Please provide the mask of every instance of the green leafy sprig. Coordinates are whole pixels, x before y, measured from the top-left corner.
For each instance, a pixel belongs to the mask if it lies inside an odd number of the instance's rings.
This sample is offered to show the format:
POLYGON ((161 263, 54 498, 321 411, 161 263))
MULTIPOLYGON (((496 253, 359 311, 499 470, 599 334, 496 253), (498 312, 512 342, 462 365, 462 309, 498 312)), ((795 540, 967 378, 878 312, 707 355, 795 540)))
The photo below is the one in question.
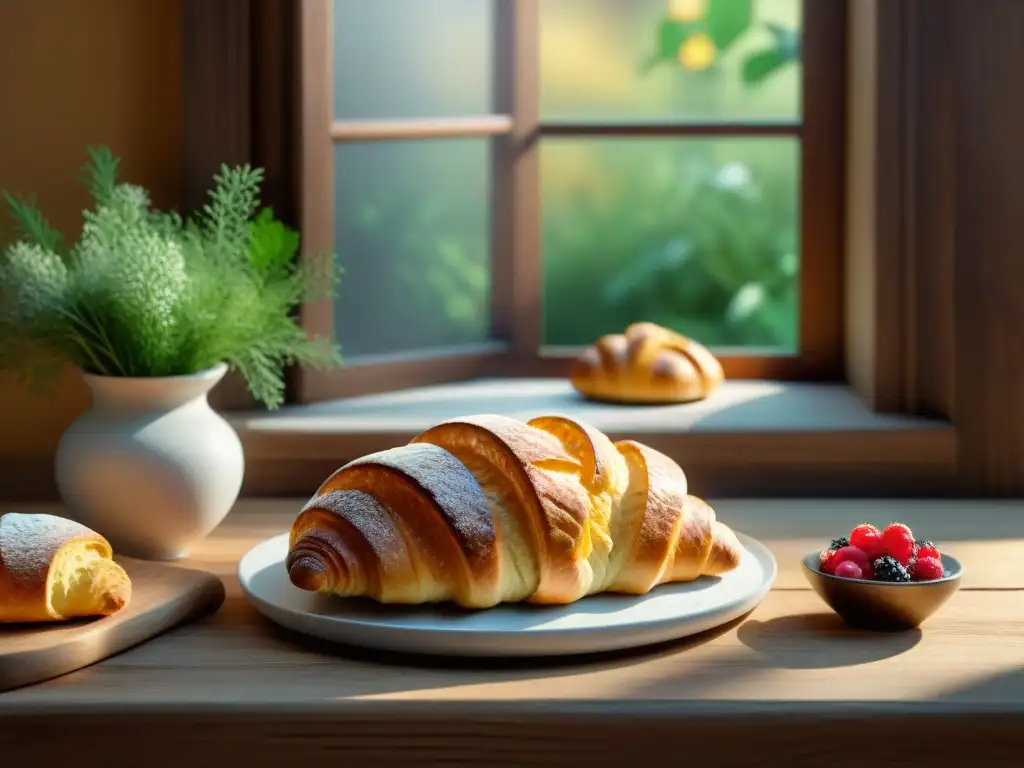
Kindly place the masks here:
POLYGON ((745 55, 740 71, 744 84, 755 85, 788 66, 801 63, 802 57, 802 43, 800 31, 757 19, 754 0, 706 0, 700 13, 680 18, 669 9, 659 20, 654 39, 654 50, 640 65, 640 71, 646 73, 663 64, 679 66, 679 49, 694 36, 703 35, 714 45, 718 57, 722 56, 738 41, 755 30, 766 29, 773 39, 769 44, 745 55))
POLYGON ((154 209, 145 188, 119 181, 119 162, 106 147, 92 149, 80 176, 95 204, 85 212, 80 239, 69 248, 32 200, 4 193, 17 239, 0 253, 0 371, 14 372, 30 389, 47 389, 65 365, 74 364, 87 373, 110 376, 149 377, 195 374, 224 362, 241 373, 254 397, 272 409, 284 403, 284 368, 299 364, 321 369, 341 364, 340 352, 330 339, 310 338, 296 320, 295 310, 302 302, 332 295, 340 274, 334 253, 298 259, 300 235, 276 219, 271 208, 260 208, 261 168, 221 166, 203 210, 186 220, 176 213, 154 209))

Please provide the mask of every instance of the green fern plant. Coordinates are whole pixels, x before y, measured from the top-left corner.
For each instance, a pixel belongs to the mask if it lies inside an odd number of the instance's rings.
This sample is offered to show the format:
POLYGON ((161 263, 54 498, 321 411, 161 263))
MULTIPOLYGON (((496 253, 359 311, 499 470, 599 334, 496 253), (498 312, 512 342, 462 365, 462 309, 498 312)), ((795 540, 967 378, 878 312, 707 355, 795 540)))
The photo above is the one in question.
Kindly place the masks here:
POLYGON ((69 247, 32 201, 4 192, 17 239, 0 253, 0 371, 13 372, 32 390, 45 390, 68 363, 92 375, 150 377, 194 374, 224 362, 241 373, 254 397, 272 409, 284 403, 284 368, 295 363, 322 369, 341 364, 339 350, 329 339, 309 338, 295 319, 295 310, 302 302, 332 295, 340 274, 334 253, 298 260, 299 235, 276 219, 271 208, 259 208, 262 169, 221 166, 203 210, 188 219, 153 208, 146 189, 119 180, 119 162, 107 147, 91 149, 80 178, 89 190, 95 206, 85 212, 80 239, 69 247))

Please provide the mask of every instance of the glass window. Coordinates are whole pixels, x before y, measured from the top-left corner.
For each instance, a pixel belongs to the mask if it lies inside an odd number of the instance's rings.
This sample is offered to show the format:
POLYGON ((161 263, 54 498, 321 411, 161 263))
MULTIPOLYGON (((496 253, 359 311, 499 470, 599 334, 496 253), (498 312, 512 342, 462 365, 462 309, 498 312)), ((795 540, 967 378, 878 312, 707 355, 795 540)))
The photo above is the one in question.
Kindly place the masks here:
POLYGON ((334 117, 361 120, 475 115, 492 113, 492 83, 494 64, 494 0, 334 0, 334 117))
POLYGON ((779 352, 795 352, 798 336, 800 146, 794 138, 548 138, 540 149, 543 216, 544 344, 586 346, 605 333, 619 332, 632 321, 656 321, 712 346, 770 347, 779 352))
POLYGON ((490 141, 486 139, 448 139, 442 140, 339 143, 335 148, 336 198, 335 210, 336 246, 344 270, 334 307, 335 336, 347 361, 365 355, 425 350, 486 340, 490 335, 490 210, 491 190, 490 141))
POLYGON ((577 121, 714 121, 799 120, 801 108, 801 0, 541 0, 541 28, 540 32, 541 114, 543 119, 577 121))

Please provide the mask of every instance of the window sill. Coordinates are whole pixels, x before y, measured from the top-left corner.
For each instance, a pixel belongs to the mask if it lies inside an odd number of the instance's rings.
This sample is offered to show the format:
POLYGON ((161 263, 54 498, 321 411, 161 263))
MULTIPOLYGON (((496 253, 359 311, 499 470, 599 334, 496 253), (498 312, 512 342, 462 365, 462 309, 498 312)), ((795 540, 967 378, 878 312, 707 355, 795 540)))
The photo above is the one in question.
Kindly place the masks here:
POLYGON ((847 386, 753 380, 728 382, 707 402, 671 406, 617 406, 583 402, 563 379, 487 379, 403 390, 395 392, 283 408, 272 413, 239 412, 228 414, 245 445, 248 467, 245 494, 258 496, 307 495, 333 470, 352 458, 408 442, 419 432, 438 421, 467 414, 490 412, 521 418, 554 412, 583 419, 616 439, 635 438, 679 460, 687 473, 694 492, 703 495, 847 495, 851 496, 928 495, 949 491, 955 476, 956 435, 948 422, 872 413, 847 386))

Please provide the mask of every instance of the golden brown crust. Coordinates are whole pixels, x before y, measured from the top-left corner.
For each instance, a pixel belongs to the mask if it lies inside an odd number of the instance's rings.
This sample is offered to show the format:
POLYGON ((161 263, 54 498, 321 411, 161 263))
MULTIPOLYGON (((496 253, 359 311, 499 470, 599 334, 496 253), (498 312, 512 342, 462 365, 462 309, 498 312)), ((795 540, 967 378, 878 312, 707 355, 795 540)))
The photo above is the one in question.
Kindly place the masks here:
POLYGON ((614 445, 608 437, 590 425, 561 416, 544 416, 535 418, 527 422, 528 426, 550 434, 560 441, 565 451, 581 463, 582 471, 581 480, 590 491, 599 492, 608 488, 614 481, 614 470, 620 458, 614 445))
POLYGON ((417 584, 419 580, 413 558, 384 508, 372 497, 360 491, 332 491, 309 500, 292 527, 289 555, 286 564, 292 582, 304 589, 370 596, 382 601, 388 601, 407 584, 417 584))
POLYGON ((112 562, 112 550, 106 539, 79 523, 60 517, 43 514, 25 514, 10 512, 0 516, 0 622, 44 622, 89 615, 109 615, 123 608, 130 598, 130 582, 122 570, 112 562), (62 595, 73 587, 74 568, 69 566, 66 573, 57 570, 61 557, 71 549, 86 554, 94 563, 97 559, 110 562, 98 566, 110 577, 83 606, 76 606, 70 615, 64 615, 51 604, 55 589, 62 595))
POLYGON ((46 605, 47 579, 52 561, 62 546, 71 540, 93 538, 94 534, 83 526, 67 519, 46 515, 27 515, 16 513, 8 513, 0 517, 0 597, 6 605, 46 605))
POLYGON ((713 525, 713 542, 708 561, 703 568, 703 575, 715 576, 730 572, 738 567, 741 561, 742 547, 733 530, 721 522, 716 520, 713 525))
POLYGON ((681 528, 673 554, 672 564, 667 568, 663 581, 689 581, 703 575, 710 575, 708 568, 709 558, 714 550, 716 517, 714 510, 704 501, 688 493, 683 501, 684 509, 681 528))
MULTIPOLYGON (((630 486, 627 491, 627 513, 637 520, 635 533, 616 578, 610 586, 610 590, 638 594, 643 594, 665 579, 666 572, 670 575, 678 544, 683 533, 695 538, 701 532, 693 520, 688 520, 680 512, 685 506, 688 484, 682 469, 674 462, 655 450, 633 441, 623 441, 615 445, 625 457, 630 468, 630 486)), ((684 547, 683 552, 685 556, 696 559, 693 569, 698 576, 704 558, 684 547)))
MULTIPOLYGON (((464 464, 442 448, 426 444, 415 444, 376 453, 351 462, 334 473, 319 489, 303 514, 316 510, 292 528, 292 550, 325 545, 330 543, 294 541, 315 534, 326 510, 352 527, 361 537, 370 539, 374 558, 360 557, 356 550, 339 559, 354 573, 360 573, 363 583, 388 584, 390 590, 416 600, 451 591, 457 601, 468 605, 489 597, 498 587, 498 562, 493 518, 480 486, 464 464), (386 578, 377 565, 382 555, 403 548, 411 554, 411 569, 401 577, 391 568, 386 578), (379 532, 386 522, 391 526, 386 537, 379 532), (388 510, 403 510, 404 515, 389 515, 388 510), (362 496, 337 494, 358 491, 362 496)), ((311 552, 306 552, 306 559, 288 565, 294 581, 311 582, 311 552)), ((336 576, 327 568, 325 578, 336 576)))
POLYGON ((291 581, 301 588, 341 595, 365 595, 384 602, 413 603, 448 601, 479 609, 505 601, 567 603, 602 590, 641 594, 666 581, 686 581, 731 570, 738 566, 742 550, 733 532, 716 520, 714 510, 688 492, 687 477, 676 461, 633 440, 614 443, 593 426, 562 416, 541 416, 524 423, 504 416, 480 415, 447 421, 426 430, 407 445, 358 459, 334 473, 303 508, 292 527, 287 565, 291 581))
POLYGON ((658 403, 687 402, 706 398, 723 382, 724 374, 720 363, 708 349, 694 340, 652 323, 643 322, 630 325, 624 333, 603 336, 573 361, 570 371, 570 380, 574 388, 585 397, 597 400, 627 403, 658 403))
POLYGON ((443 422, 414 438, 413 443, 425 442, 446 448, 470 467, 471 472, 482 464, 491 466, 483 471, 491 481, 491 489, 508 515, 508 523, 519 531, 527 531, 526 538, 530 543, 538 578, 529 599, 535 602, 566 602, 579 593, 583 576, 576 554, 580 550, 587 531, 587 496, 576 475, 556 470, 578 468, 579 464, 553 435, 508 417, 493 415, 480 415, 443 422))

